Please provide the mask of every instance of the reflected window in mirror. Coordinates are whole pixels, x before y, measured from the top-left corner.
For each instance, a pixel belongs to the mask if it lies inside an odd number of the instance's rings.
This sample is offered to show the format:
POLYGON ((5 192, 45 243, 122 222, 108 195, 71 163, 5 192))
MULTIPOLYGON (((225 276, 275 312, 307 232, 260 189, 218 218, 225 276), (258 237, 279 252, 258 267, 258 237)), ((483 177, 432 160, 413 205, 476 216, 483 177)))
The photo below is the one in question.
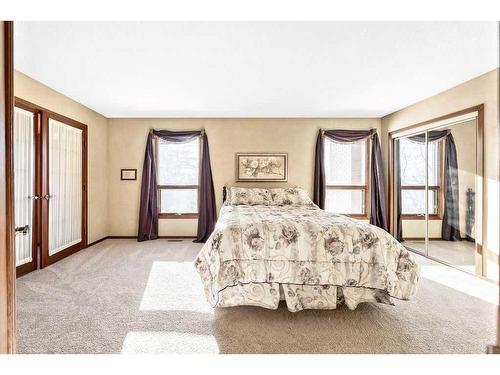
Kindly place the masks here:
MULTIPOLYGON (((401 180, 401 211, 403 218, 422 219, 425 217, 425 196, 426 174, 425 168, 426 160, 426 143, 412 141, 411 138, 404 138, 400 140, 400 160, 399 160, 401 180)), ((428 197, 428 214, 431 219, 439 219, 442 215, 442 197, 443 189, 442 185, 443 161, 443 141, 436 141, 428 143, 428 188, 429 192, 428 197)))

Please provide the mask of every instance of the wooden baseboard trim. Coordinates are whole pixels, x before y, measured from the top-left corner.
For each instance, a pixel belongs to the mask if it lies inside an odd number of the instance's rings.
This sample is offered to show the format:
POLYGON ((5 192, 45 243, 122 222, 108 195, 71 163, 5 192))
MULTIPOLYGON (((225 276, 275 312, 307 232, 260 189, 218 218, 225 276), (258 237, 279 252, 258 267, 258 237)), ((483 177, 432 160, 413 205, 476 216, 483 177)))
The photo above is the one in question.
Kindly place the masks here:
POLYGON ((196 239, 196 236, 159 236, 160 239, 196 239))
POLYGON ((109 238, 110 237, 106 236, 102 238, 91 243, 87 245, 87 248, 97 244, 109 238))
MULTIPOLYGON (((412 241, 425 241, 425 238, 421 237, 409 237, 407 238, 403 238, 403 240, 412 241)), ((446 241, 438 237, 434 237, 436 238, 429 238, 429 241, 446 241)), ((467 240, 465 237, 461 239, 463 242, 467 242, 467 240)), ((460 242, 458 241, 447 241, 448 242, 460 242)), ((474 241, 469 241, 472 242, 474 241)))
MULTIPOLYGON (((159 236, 159 239, 196 239, 196 236, 159 236)), ((102 240, 109 239, 137 239, 137 236, 108 236, 104 238, 96 242, 104 241, 102 240)))
POLYGON ((487 350, 487 354, 500 354, 500 346, 490 345, 488 345, 487 350))

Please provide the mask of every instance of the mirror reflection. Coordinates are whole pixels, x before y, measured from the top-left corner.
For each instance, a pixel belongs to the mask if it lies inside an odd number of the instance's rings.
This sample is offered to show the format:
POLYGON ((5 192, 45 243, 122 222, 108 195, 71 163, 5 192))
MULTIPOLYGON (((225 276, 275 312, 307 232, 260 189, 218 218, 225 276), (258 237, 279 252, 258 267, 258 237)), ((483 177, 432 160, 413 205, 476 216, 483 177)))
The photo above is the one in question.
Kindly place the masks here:
POLYGON ((408 247, 423 254, 469 272, 475 273, 475 252, 476 222, 475 218, 476 174, 476 119, 463 122, 403 137, 395 140, 395 170, 397 237, 408 247))

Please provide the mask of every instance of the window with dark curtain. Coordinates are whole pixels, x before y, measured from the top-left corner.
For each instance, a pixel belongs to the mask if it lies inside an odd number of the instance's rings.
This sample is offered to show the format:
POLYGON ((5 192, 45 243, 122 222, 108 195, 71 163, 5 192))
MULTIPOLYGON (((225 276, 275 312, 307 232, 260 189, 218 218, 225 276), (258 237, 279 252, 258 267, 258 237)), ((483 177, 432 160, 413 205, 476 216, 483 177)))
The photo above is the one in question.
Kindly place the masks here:
POLYGON ((159 138, 157 140, 157 181, 159 204, 159 214, 160 218, 196 218, 198 215, 199 178, 200 174, 200 137, 197 137, 187 142, 175 143, 166 141, 159 138))

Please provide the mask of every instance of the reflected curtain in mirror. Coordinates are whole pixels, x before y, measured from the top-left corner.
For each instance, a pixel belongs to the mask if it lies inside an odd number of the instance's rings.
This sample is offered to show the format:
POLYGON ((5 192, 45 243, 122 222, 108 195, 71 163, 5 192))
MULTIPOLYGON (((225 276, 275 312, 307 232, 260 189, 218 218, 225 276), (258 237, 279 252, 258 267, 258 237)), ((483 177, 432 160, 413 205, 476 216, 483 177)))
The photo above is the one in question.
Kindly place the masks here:
MULTIPOLYGON (((459 189, 458 170, 457 153, 453 136, 449 130, 443 130, 441 131, 431 131, 427 132, 428 142, 430 144, 441 140, 445 140, 444 187, 444 206, 442 222, 441 239, 451 241, 461 241, 459 225, 459 189)), ((396 158, 395 178, 396 196, 396 200, 397 240, 403 241, 402 229, 401 198, 400 142, 398 139, 394 141, 394 151, 396 158)), ((421 144, 426 144, 426 133, 421 133, 407 138, 409 141, 421 144)))

